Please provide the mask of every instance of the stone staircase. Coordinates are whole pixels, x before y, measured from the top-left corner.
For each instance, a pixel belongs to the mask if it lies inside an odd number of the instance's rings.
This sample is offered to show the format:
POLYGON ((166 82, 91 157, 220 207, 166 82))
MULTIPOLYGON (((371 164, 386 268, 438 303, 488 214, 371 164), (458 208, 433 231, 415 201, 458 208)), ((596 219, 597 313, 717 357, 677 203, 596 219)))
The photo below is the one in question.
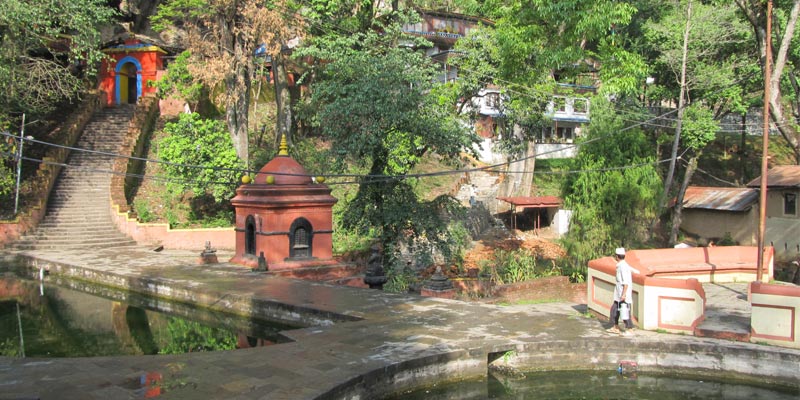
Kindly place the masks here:
POLYGON ((750 320, 752 311, 747 292, 749 283, 703 283, 703 288, 706 295, 706 302, 704 312, 704 320, 694 329, 694 335, 700 337, 708 337, 736 341, 749 342, 751 334, 750 320))
MULTIPOLYGON (((118 231, 112 223, 109 200, 110 196, 109 189, 112 175, 110 173, 114 160, 112 156, 77 150, 72 150, 67 160, 67 166, 63 168, 50 195, 47 212, 43 220, 34 232, 21 238, 13 246, 19 250, 59 250, 79 248, 100 248, 135 245, 135 241, 118 231)), ((83 149, 116 154, 127 131, 134 109, 134 105, 123 105, 113 108, 104 108, 95 114, 85 128, 75 147, 83 149)))

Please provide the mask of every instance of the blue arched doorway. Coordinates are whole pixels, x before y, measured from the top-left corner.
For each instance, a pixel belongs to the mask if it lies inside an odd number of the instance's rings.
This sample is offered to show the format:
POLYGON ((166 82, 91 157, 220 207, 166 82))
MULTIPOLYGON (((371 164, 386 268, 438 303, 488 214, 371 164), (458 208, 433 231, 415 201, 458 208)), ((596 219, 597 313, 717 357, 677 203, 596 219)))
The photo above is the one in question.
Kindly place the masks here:
POLYGON ((116 104, 135 104, 138 99, 142 94, 142 87, 141 76, 142 68, 140 62, 136 58, 128 56, 122 59, 117 64, 115 70, 116 79, 115 82, 115 92, 116 104))

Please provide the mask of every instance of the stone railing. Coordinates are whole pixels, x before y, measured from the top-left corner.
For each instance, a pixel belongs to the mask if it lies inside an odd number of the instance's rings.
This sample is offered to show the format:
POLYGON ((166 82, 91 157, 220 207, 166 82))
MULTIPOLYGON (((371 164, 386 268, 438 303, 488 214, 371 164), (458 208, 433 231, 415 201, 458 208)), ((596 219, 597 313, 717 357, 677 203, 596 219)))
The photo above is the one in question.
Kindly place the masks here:
MULTIPOLYGON (((68 148, 52 146, 48 149, 33 178, 29 180, 31 187, 30 198, 35 199, 35 203, 29 206, 25 206, 16 218, 10 221, 0 221, 0 248, 18 239, 23 235, 35 229, 46 213, 48 198, 62 167, 70 153, 68 148)), ((84 128, 95 112, 103 106, 101 101, 106 95, 100 91, 93 91, 85 95, 84 100, 72 114, 48 136, 59 139, 57 144, 72 148, 77 142, 84 128)))
MULTIPOLYGON (((695 278, 681 279, 655 278, 633 273, 633 283, 632 316, 634 321, 641 329, 675 332, 693 333, 696 326, 704 319, 705 293, 699 281, 695 278)), ((590 264, 587 275, 587 305, 589 309, 609 318, 614 296, 616 267, 613 263, 596 263, 594 259, 590 264)))
MULTIPOLYGON (((755 279, 757 248, 745 246, 720 246, 707 248, 632 250, 626 256, 626 261, 639 272, 633 273, 633 319, 642 329, 676 332, 693 333, 698 324, 703 321, 706 299, 701 282, 741 282, 755 279)), ((589 261, 587 276, 587 306, 591 310, 608 318, 613 300, 615 282, 616 262, 611 256, 589 261)), ((770 280, 773 273, 773 251, 771 247, 765 249, 766 265, 762 280, 770 280)))
MULTIPOLYGON (((158 245, 174 249, 201 250, 208 241, 214 248, 229 250, 235 249, 235 232, 233 228, 171 229, 168 224, 139 223, 129 205, 129 198, 133 189, 139 182, 138 175, 144 171, 144 161, 118 157, 113 168, 114 173, 110 186, 112 220, 118 229, 141 244, 158 245)), ((146 143, 150 140, 151 134, 159 117, 159 102, 155 96, 149 95, 141 98, 130 123, 128 131, 118 153, 141 158, 145 154, 146 143)))
POLYGON ((793 285, 770 284, 758 282, 752 282, 749 287, 751 306, 751 332, 750 341, 755 342, 763 342, 776 345, 796 348, 800 348, 800 287, 793 285))

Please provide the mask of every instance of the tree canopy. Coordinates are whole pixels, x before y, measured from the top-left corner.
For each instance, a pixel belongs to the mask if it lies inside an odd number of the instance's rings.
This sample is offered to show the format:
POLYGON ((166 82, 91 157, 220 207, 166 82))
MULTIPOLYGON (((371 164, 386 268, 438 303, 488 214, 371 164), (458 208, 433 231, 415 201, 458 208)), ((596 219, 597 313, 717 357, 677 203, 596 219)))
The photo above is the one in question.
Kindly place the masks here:
POLYGON ((404 177, 424 155, 435 154, 446 159, 455 159, 463 151, 470 149, 477 138, 457 117, 450 103, 442 102, 435 96, 437 67, 423 52, 399 44, 419 40, 402 35, 399 23, 391 22, 378 32, 368 31, 345 35, 337 34, 316 38, 310 47, 298 51, 298 57, 310 56, 327 61, 319 66, 311 86, 311 97, 303 107, 305 116, 330 143, 331 168, 340 171, 348 165, 355 165, 369 172, 358 179, 359 189, 354 198, 350 199, 341 219, 344 229, 355 229, 366 234, 371 230, 376 232, 385 246, 393 246, 398 239, 411 241, 422 238, 446 251, 448 239, 446 215, 456 204, 446 196, 431 202, 420 201, 404 177))
POLYGON ((196 81, 201 82, 224 109, 226 124, 238 156, 247 164, 249 152, 248 146, 249 112, 251 101, 251 85, 256 73, 255 62, 256 50, 262 46, 266 55, 279 56, 287 42, 302 35, 302 19, 296 16, 285 1, 248 0, 238 1, 215 0, 168 0, 159 5, 157 14, 151 18, 154 29, 180 31, 181 43, 189 52, 186 67, 196 81))
POLYGON ((77 96, 84 88, 82 78, 92 76, 96 71, 96 65, 103 55, 99 48, 101 27, 111 21, 115 11, 102 0, 53 0, 37 1, 3 0, 2 5, 3 10, 0 14, 0 127, 6 124, 10 114, 31 113, 46 113, 61 101, 77 96))

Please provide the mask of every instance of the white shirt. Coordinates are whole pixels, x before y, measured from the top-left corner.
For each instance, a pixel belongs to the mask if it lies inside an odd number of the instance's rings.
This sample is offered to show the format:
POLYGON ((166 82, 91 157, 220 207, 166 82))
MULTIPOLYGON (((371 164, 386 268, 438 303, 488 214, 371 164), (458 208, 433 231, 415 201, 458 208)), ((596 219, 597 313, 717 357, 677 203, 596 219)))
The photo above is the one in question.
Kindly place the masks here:
POLYGON ((625 303, 632 304, 632 267, 624 260, 620 260, 616 265, 616 284, 614 294, 614 301, 620 301, 622 297, 623 286, 627 285, 625 293, 625 303))

